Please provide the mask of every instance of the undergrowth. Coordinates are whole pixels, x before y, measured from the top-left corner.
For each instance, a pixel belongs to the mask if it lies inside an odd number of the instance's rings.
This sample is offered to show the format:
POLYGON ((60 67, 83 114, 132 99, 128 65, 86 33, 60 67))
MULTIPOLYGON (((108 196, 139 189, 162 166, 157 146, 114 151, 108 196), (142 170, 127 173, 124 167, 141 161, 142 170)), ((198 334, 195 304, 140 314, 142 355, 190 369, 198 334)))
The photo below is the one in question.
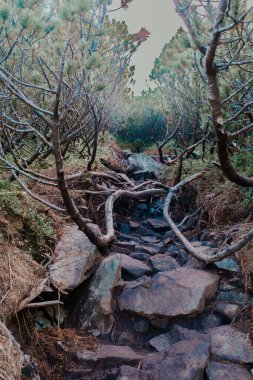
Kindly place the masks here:
POLYGON ((15 244, 31 255, 36 260, 40 262, 44 260, 45 256, 49 251, 55 240, 54 226, 52 221, 44 212, 43 208, 28 197, 16 184, 12 184, 7 181, 2 179, 0 182, 0 222, 1 226, 0 241, 7 242, 15 244))

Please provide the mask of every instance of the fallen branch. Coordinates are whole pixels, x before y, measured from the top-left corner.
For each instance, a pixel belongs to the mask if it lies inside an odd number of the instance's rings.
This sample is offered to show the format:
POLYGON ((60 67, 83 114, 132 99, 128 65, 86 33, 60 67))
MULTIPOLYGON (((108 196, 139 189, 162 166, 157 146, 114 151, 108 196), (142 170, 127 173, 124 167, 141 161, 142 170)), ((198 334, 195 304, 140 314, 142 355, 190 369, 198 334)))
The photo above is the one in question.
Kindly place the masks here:
POLYGON ((30 303, 25 306, 24 309, 29 308, 37 308, 50 306, 59 305, 63 305, 64 303, 58 300, 53 300, 55 301, 49 301, 33 303, 30 303))
POLYGON ((174 233, 181 242, 187 251, 195 257, 200 260, 208 264, 220 261, 225 258, 238 251, 251 241, 253 237, 253 228, 239 240, 236 244, 229 246, 222 250, 211 256, 205 254, 196 248, 192 246, 192 245, 181 232, 173 221, 169 214, 169 210, 172 199, 174 194, 178 189, 183 187, 187 184, 200 177, 204 173, 198 173, 182 181, 178 184, 170 189, 167 196, 165 200, 163 212, 164 219, 166 220, 174 233))
POLYGON ((26 308, 29 303, 36 298, 45 290, 48 279, 46 278, 34 288, 32 290, 29 296, 20 302, 17 308, 17 312, 18 312, 26 308))

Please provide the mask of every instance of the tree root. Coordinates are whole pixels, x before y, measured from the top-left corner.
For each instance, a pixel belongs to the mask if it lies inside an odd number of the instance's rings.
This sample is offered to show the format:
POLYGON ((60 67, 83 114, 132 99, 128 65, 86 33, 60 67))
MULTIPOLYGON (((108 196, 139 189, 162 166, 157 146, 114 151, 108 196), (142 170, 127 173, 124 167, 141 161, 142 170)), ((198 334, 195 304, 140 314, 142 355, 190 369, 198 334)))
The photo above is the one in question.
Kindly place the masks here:
POLYGON ((183 245, 188 252, 198 259, 208 264, 220 261, 225 258, 229 256, 243 248, 248 242, 252 240, 253 236, 253 228, 247 233, 235 244, 227 247, 221 251, 217 251, 214 255, 210 256, 202 252, 196 248, 192 246, 192 245, 181 232, 173 221, 169 214, 169 210, 170 206, 173 196, 176 191, 192 181, 200 177, 203 173, 199 173, 192 176, 182 181, 170 189, 167 196, 165 200, 163 212, 164 218, 168 223, 174 233, 183 245))
POLYGON ((100 230, 99 226, 89 223, 85 225, 91 230, 93 230, 93 232, 96 236, 97 242, 95 243, 100 249, 106 248, 115 238, 115 232, 113 224, 113 209, 115 201, 121 198, 125 197, 134 199, 138 199, 145 198, 156 195, 161 195, 166 194, 166 190, 162 188, 151 188, 153 189, 142 190, 144 191, 121 190, 116 191, 107 198, 105 205, 105 214, 106 230, 106 234, 102 234, 101 230, 100 230))

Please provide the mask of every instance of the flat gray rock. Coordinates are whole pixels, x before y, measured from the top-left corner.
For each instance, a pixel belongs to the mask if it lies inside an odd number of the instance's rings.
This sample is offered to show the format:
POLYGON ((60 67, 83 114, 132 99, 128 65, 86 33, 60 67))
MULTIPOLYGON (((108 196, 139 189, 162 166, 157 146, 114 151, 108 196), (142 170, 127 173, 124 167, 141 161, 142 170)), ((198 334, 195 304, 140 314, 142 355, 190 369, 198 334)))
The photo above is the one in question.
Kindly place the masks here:
POLYGON ((121 277, 121 264, 120 255, 116 255, 104 259, 93 278, 88 291, 88 295, 84 294, 84 301, 81 306, 78 318, 79 322, 79 327, 83 330, 87 330, 95 335, 105 334, 109 333, 113 325, 114 321, 113 313, 115 305, 113 293, 114 288, 117 286, 121 277))
POLYGON ((130 166, 136 170, 141 171, 143 171, 154 175, 157 176, 160 174, 160 170, 162 166, 161 164, 156 161, 151 157, 146 154, 143 153, 139 154, 132 154, 128 159, 130 166))
POLYGON ((253 377, 249 371, 245 368, 237 365, 231 364, 226 364, 211 362, 210 361, 206 371, 209 380, 253 380, 253 377))
POLYGON ((253 346, 249 334, 242 333, 236 330, 232 327, 227 325, 214 328, 209 330, 209 334, 211 339, 211 353, 221 359, 225 360, 229 360, 238 363, 253 363, 253 346))
POLYGON ((50 276, 51 282, 57 286, 61 290, 73 290, 83 282, 90 276, 95 265, 98 264, 102 257, 96 247, 92 244, 84 233, 78 229, 77 225, 66 225, 63 229, 62 235, 56 246, 54 254, 55 258, 53 263, 50 268, 50 276))
POLYGON ((226 270, 230 272, 239 272, 240 270, 240 268, 237 262, 233 259, 222 259, 224 260, 215 263, 214 265, 219 269, 226 270))
POLYGON ((169 350, 165 352, 164 351, 153 355, 145 360, 141 369, 152 374, 155 380, 203 380, 204 371, 208 363, 210 342, 208 340, 201 337, 197 337, 191 340, 183 340, 177 343, 173 344, 169 350))
POLYGON ((218 275, 203 271, 185 268, 178 268, 168 272, 159 272, 151 278, 141 278, 140 281, 133 281, 125 286, 119 300, 119 306, 121 311, 129 311, 146 317, 149 319, 154 319, 162 317, 173 317, 201 313, 205 308, 205 302, 207 298, 213 297, 216 293, 218 287, 219 279, 218 275))

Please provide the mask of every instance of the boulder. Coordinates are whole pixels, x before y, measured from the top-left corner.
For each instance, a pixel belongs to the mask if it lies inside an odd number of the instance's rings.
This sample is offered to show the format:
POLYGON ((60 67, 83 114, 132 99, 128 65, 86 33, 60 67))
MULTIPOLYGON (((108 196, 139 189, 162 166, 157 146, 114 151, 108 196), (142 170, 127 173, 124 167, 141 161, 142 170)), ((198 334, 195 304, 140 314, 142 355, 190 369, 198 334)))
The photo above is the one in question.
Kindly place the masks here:
POLYGON ((118 284, 121 277, 121 262, 120 255, 116 255, 104 259, 100 265, 90 284, 87 297, 87 301, 82 304, 78 319, 82 330, 88 329, 91 332, 96 335, 105 334, 109 333, 114 322, 113 312, 115 304, 113 294, 113 290, 118 284))
POLYGON ((128 169, 128 171, 133 172, 139 171, 147 173, 150 177, 158 177, 160 174, 160 170, 162 166, 161 164, 156 161, 151 157, 146 154, 142 153, 140 154, 133 154, 128 158, 129 164, 130 165, 128 169))
POLYGON ((241 308, 241 307, 235 304, 227 303, 223 302, 219 302, 215 307, 215 309, 214 310, 223 316, 231 320, 238 314, 241 308))
POLYGON ((191 340, 183 340, 172 345, 168 351, 155 354, 143 361, 142 370, 151 373, 155 380, 203 380, 204 371, 208 363, 210 342, 208 340, 201 337, 197 337, 191 340))
POLYGON ((253 363, 253 346, 250 339, 249 334, 242 333, 236 330, 231 326, 226 325, 215 328, 209 330, 211 341, 211 353, 219 358, 224 360, 228 360, 240 363, 253 363))
POLYGON ((232 364, 217 363, 213 362, 209 362, 209 364, 206 371, 209 380, 253 380, 253 377, 249 371, 245 368, 232 364))
POLYGON ((101 255, 95 246, 91 244, 87 236, 82 231, 78 230, 77 226, 73 224, 64 226, 62 235, 56 246, 54 255, 55 257, 54 261, 50 268, 50 274, 51 282, 57 286, 61 291, 74 289, 90 276, 95 265, 97 265, 101 259, 101 255))
POLYGON ((136 278, 140 277, 146 274, 151 273, 151 270, 149 266, 141 261, 131 257, 124 254, 119 254, 120 259, 121 263, 121 267, 122 271, 127 273, 132 276, 136 278))
POLYGON ((214 274, 198 270, 182 268, 178 268, 168 272, 162 272, 158 273, 151 278, 141 278, 141 281, 134 281, 128 284, 123 288, 123 292, 119 298, 119 306, 121 311, 129 311, 146 317, 152 319, 163 317, 172 317, 195 314, 204 311, 206 299, 214 296, 218 287, 219 277, 214 274))
POLYGON ((137 353, 129 347, 125 346, 106 345, 102 345, 95 351, 85 350, 75 353, 77 360, 85 364, 85 365, 94 367, 94 365, 98 366, 99 368, 103 368, 118 367, 124 364, 130 364, 134 365, 139 363, 144 357, 137 353))
POLYGON ((157 272, 164 272, 172 270, 178 268, 179 266, 178 261, 177 263, 176 259, 169 255, 163 254, 158 254, 150 258, 150 262, 153 269, 157 272))

